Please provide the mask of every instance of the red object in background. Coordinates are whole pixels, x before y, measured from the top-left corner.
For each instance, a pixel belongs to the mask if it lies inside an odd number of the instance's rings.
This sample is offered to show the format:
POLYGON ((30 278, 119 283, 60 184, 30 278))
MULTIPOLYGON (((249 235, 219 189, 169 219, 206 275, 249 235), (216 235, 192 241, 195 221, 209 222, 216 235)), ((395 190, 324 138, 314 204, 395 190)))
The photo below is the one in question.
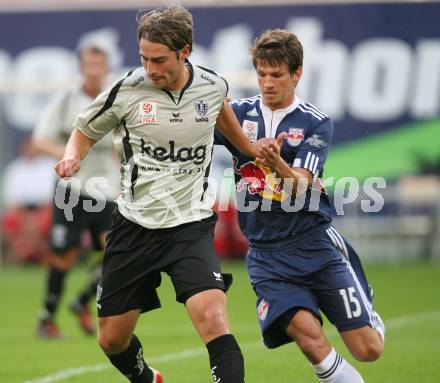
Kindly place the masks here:
POLYGON ((241 230, 238 223, 238 219, 236 207, 232 204, 229 204, 226 211, 218 211, 218 205, 216 204, 213 209, 217 214, 218 218, 215 231, 214 244, 215 252, 216 250, 218 256, 223 259, 238 259, 243 258, 246 256, 248 249, 248 242, 241 230))
POLYGON ((3 230, 6 244, 11 252, 13 260, 19 262, 45 262, 49 254, 48 240, 51 223, 51 209, 49 205, 46 206, 30 207, 16 207, 6 210, 1 220, 1 230, 3 230))

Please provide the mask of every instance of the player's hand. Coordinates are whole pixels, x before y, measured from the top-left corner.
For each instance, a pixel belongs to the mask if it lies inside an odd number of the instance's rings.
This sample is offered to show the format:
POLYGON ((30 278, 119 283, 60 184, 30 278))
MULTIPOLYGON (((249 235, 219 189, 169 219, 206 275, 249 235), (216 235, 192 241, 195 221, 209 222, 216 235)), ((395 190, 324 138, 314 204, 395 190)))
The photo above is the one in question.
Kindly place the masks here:
POLYGON ((71 177, 75 174, 80 170, 80 161, 78 158, 72 157, 66 157, 68 158, 64 158, 58 162, 55 166, 55 170, 59 177, 63 178, 67 177, 71 177))
POLYGON ((268 141, 265 138, 262 142, 261 155, 256 158, 256 163, 270 168, 275 172, 280 160, 282 160, 281 155, 281 148, 284 141, 287 137, 287 133, 283 132, 278 135, 278 137, 274 140, 272 139, 268 141))
POLYGON ((250 144, 250 150, 248 154, 247 152, 247 155, 256 159, 257 158, 262 158, 263 156, 263 147, 269 144, 272 140, 273 139, 266 138, 262 138, 257 141, 250 144))

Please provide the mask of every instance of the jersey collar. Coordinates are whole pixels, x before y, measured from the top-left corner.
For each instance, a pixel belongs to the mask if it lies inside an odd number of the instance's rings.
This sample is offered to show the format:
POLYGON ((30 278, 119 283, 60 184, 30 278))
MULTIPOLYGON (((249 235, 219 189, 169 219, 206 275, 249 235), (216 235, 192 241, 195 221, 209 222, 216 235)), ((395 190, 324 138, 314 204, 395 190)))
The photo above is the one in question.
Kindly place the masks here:
POLYGON ((285 108, 279 109, 277 109, 273 111, 268 107, 263 104, 263 101, 261 97, 260 101, 260 105, 263 112, 268 113, 275 113, 275 111, 278 115, 282 115, 284 116, 294 111, 298 106, 301 102, 301 99, 297 96, 295 95, 294 101, 290 105, 285 108))

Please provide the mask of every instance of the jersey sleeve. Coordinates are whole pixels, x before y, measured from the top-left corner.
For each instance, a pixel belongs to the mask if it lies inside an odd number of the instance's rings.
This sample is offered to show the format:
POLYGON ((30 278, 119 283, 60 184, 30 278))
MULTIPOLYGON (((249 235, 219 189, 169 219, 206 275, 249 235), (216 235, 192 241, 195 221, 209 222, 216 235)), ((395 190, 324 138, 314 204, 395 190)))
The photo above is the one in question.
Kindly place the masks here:
POLYGON ((302 143, 298 149, 296 156, 293 163, 293 167, 298 167, 306 169, 310 171, 314 178, 321 176, 324 165, 327 158, 333 135, 334 129, 332 119, 327 118, 308 131, 302 143))
POLYGON ((41 116, 37 123, 33 132, 33 139, 48 139, 52 141, 56 141, 57 140, 60 129, 65 122, 64 119, 66 115, 67 104, 68 104, 69 93, 64 92, 58 94, 51 100, 47 106, 43 111, 41 116))
POLYGON ((73 126, 81 132, 87 137, 95 141, 99 141, 104 136, 119 125, 125 112, 125 100, 123 88, 125 88, 123 85, 125 78, 119 81, 98 96, 91 105, 88 106, 74 121, 73 126))

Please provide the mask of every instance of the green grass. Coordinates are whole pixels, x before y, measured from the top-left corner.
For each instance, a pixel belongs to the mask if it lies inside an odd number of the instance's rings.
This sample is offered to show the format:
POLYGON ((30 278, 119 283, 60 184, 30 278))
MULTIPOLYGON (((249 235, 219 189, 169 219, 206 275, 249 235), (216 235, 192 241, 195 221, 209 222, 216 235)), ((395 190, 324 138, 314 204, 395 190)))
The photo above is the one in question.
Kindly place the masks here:
MULTIPOLYGON (((70 277, 58 321, 65 338, 59 341, 45 341, 35 337, 34 332, 43 290, 43 269, 32 268, 6 268, 0 272, 0 383, 23 383, 27 381, 37 383, 64 382, 122 383, 128 381, 111 367, 93 339, 84 336, 66 308, 66 303, 73 295, 85 279, 85 270, 79 268, 70 277), (76 368, 83 368, 73 372, 71 377, 55 377, 57 373, 76 368), (47 375, 52 378, 43 380, 47 375)), ((388 325, 385 353, 381 359, 374 363, 358 363, 350 357, 333 328, 326 323, 325 330, 330 340, 340 353, 356 366, 362 374, 366 382, 427 383, 440 382, 440 369, 438 360, 440 356, 440 265, 419 264, 367 266, 370 283, 374 286, 376 306, 388 325)), ((142 316, 136 332, 143 342, 147 361, 163 372, 167 383, 207 383, 211 381, 207 355, 182 306, 175 302, 173 290, 167 277, 159 290, 164 308, 142 316)), ((303 383, 316 381, 307 362, 293 343, 275 350, 267 350, 262 346, 254 309, 254 297, 242 263, 229 263, 224 265, 224 269, 233 273, 235 280, 229 295, 229 309, 232 326, 243 350, 246 362, 246 381, 252 383, 265 383, 270 380, 282 383, 303 383)))
POLYGON ((389 180, 402 175, 418 173, 421 159, 434 162, 439 160, 440 148, 438 141, 440 126, 440 119, 430 121, 423 121, 403 126, 397 129, 374 135, 348 143, 333 147, 330 153, 325 169, 325 178, 334 176, 336 180, 345 177, 355 177, 360 181, 370 177, 384 177, 389 180))

